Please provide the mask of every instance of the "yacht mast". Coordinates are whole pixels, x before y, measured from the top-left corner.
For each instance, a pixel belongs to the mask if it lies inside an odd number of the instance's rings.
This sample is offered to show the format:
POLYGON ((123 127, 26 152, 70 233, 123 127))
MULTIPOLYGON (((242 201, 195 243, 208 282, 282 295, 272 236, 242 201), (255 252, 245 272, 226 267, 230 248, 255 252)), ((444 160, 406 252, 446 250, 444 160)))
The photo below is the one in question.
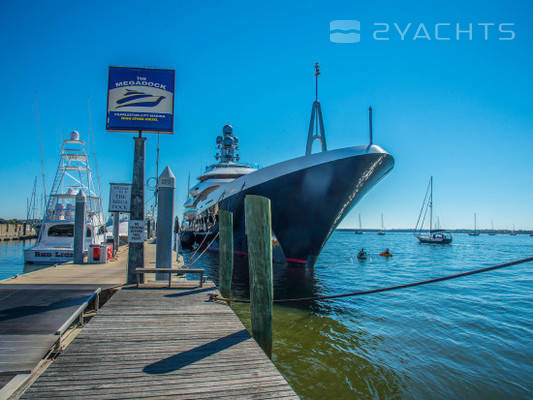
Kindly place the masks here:
POLYGON ((429 231, 431 234, 432 228, 432 194, 433 182, 433 178, 431 175, 430 180, 430 197, 429 201, 430 213, 430 218, 429 231))
POLYGON ((318 100, 318 77, 320 74, 320 67, 317 61, 314 66, 315 70, 315 100, 313 103, 312 110, 309 127, 307 143, 306 148, 306 155, 310 155, 312 151, 312 146, 314 139, 318 140, 321 144, 321 148, 322 152, 327 151, 326 139, 325 136, 325 132, 322 115, 320 102, 318 100))

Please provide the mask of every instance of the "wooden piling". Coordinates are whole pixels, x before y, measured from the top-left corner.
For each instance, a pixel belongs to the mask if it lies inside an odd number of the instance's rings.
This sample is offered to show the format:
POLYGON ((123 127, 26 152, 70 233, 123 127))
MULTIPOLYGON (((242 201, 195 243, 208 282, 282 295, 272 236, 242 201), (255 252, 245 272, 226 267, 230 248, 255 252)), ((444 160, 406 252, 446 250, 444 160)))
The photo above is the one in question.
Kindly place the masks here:
POLYGON ((85 231, 85 220, 86 198, 81 188, 75 198, 75 209, 74 232, 73 242, 74 264, 82 264, 84 260, 84 253, 85 231))
POLYGON ((272 253, 270 199, 261 196, 247 195, 245 199, 245 220, 248 246, 250 291, 250 303, 252 335, 269 358, 272 354, 272 314, 273 292, 272 253))
POLYGON ((222 296, 227 298, 231 297, 231 285, 234 261, 233 256, 233 213, 223 210, 218 210, 219 236, 219 289, 222 296))

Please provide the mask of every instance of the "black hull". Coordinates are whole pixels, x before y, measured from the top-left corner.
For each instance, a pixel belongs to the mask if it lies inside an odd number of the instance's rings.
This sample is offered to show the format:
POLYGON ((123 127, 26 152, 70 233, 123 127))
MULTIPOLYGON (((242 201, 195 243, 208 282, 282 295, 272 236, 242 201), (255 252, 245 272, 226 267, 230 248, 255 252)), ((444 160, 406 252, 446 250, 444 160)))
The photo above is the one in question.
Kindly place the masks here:
POLYGON ((422 244, 450 244, 452 241, 452 239, 445 239, 441 240, 427 239, 418 237, 419 242, 422 244))
POLYGON ((185 249, 192 249, 194 245, 195 241, 195 236, 194 232, 190 231, 182 231, 180 235, 181 246, 185 249))
POLYGON ((364 194, 392 169, 394 162, 391 155, 384 153, 370 153, 348 157, 313 166, 275 177, 248 189, 244 188, 237 193, 219 202, 220 208, 234 213, 234 249, 237 254, 246 254, 247 250, 244 223, 244 199, 246 195, 260 195, 271 199, 272 229, 284 253, 287 263, 293 266, 312 267, 329 237, 344 217, 364 194))

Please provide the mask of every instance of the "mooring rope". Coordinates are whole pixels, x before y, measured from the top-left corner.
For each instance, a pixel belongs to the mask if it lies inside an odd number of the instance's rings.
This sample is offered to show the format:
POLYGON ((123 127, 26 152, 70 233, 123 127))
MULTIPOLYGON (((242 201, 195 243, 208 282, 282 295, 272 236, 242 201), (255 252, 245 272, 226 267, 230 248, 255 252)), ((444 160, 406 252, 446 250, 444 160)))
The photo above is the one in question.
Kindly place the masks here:
MULTIPOLYGON (((200 244, 191 256, 191 258, 194 258, 196 253, 199 251, 205 241, 208 236, 207 233, 204 237, 204 238, 200 244)), ((217 205, 218 204, 225 193, 225 191, 223 191, 219 197, 217 201, 217 205)), ((210 243, 207 247, 208 249, 214 241, 214 240, 218 235, 218 231, 215 237, 210 243)), ((202 252, 198 258, 205 252, 205 249, 204 252, 202 252)), ((191 265, 195 262, 198 260, 196 260, 189 265, 191 265)))
MULTIPOLYGON (((211 241, 200 254, 201 255, 198 255, 196 259, 188 264, 184 265, 184 268, 188 268, 198 261, 203 254, 210 248, 213 243, 217 238, 219 236, 219 232, 218 231, 211 241)), ((207 238, 207 235, 206 236, 207 238)))
MULTIPOLYGON (((332 295, 319 296, 288 299, 274 299, 273 303, 282 303, 301 302, 319 300, 323 300, 339 298, 357 296, 383 292, 406 288, 444 281, 471 275, 490 271, 523 263, 533 261, 533 257, 529 257, 522 259, 484 268, 446 276, 437 278, 405 284, 375 289, 332 295)), ((228 302, 245 303, 250 303, 250 300, 225 298, 214 294, 209 294, 209 300, 219 300, 228 302)))

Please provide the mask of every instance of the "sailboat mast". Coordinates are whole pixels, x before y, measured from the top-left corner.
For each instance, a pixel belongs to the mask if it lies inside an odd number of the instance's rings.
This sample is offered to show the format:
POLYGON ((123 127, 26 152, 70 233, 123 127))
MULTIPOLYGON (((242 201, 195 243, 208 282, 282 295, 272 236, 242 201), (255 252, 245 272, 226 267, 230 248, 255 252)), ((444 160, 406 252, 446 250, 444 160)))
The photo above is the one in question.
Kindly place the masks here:
POLYGON ((478 214, 474 213, 474 231, 476 234, 477 230, 477 215, 478 214))
POLYGON ((431 234, 432 228, 432 194, 433 182, 433 178, 431 175, 430 180, 430 197, 429 202, 430 214, 430 218, 429 231, 431 234))
POLYGON ((384 230, 384 226, 383 213, 381 213, 381 225, 382 231, 384 230))
POLYGON ((359 229, 361 230, 362 229, 361 216, 359 213, 359 229))

